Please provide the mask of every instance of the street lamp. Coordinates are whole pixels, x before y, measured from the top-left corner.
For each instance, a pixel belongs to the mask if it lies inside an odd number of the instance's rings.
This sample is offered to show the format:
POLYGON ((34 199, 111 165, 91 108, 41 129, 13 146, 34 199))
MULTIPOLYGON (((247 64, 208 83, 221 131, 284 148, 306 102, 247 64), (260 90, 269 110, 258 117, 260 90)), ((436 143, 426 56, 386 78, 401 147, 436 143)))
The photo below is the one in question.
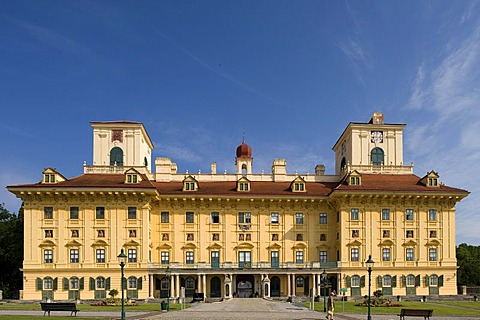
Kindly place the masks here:
POLYGON ((121 268, 121 320, 125 320, 126 319, 125 315, 124 302, 124 269, 126 262, 127 255, 124 253, 124 249, 122 248, 120 253, 117 257, 121 268))
POLYGON ((170 303, 170 279, 171 271, 168 265, 165 272, 168 281, 167 284, 167 311, 169 311, 170 303))
POLYGON ((367 267, 368 275, 368 282, 369 280, 368 287, 368 307, 367 320, 371 320, 371 312, 370 308, 371 296, 371 275, 374 263, 374 262, 371 257, 371 255, 369 255, 369 257, 367 261, 365 263, 367 267))
POLYGON ((324 304, 324 312, 326 312, 327 311, 326 306, 326 290, 327 274, 325 268, 323 272, 322 271, 323 288, 324 304))

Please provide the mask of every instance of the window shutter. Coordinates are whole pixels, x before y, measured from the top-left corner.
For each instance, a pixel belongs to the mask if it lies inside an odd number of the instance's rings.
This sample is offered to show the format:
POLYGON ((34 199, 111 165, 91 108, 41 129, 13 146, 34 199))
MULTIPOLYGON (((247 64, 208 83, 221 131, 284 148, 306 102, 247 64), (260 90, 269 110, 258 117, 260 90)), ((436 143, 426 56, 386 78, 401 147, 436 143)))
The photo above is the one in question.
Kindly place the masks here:
POLYGON ((391 285, 392 287, 396 287, 397 285, 397 276, 393 276, 392 279, 391 285))
POLYGON ((36 289, 37 291, 42 290, 43 290, 43 280, 40 278, 36 278, 36 289))
POLYGON ((417 275, 415 278, 415 286, 418 287, 420 286, 420 275, 417 275))
POLYGON ((361 288, 365 287, 365 276, 362 276, 360 279, 360 287, 363 287, 361 288))
POLYGON ((56 291, 58 288, 58 279, 57 277, 53 279, 53 291, 56 291))
POLYGON ((377 282, 378 288, 382 288, 383 287, 382 276, 378 276, 377 278, 377 282))
POLYGON ((404 275, 402 275, 402 287, 406 287, 406 276, 404 275))
POLYGON ((106 280, 106 290, 110 290, 110 285, 111 281, 109 276, 106 280))
POLYGON ((80 290, 84 290, 84 277, 83 277, 79 279, 79 288, 80 290))
POLYGON ((438 285, 439 287, 443 287, 444 280, 444 276, 442 275, 438 277, 438 285))
POLYGON ((65 278, 62 279, 63 285, 62 283, 63 290, 67 291, 68 289, 69 291, 69 283, 68 278, 63 277, 65 278))
POLYGON ((95 290, 95 279, 91 277, 89 279, 89 290, 91 291, 95 290))
POLYGON ((142 290, 142 277, 138 277, 140 278, 137 278, 137 290, 142 290))
POLYGON ((425 287, 429 287, 429 275, 426 275, 425 278, 425 287))
POLYGON ((349 288, 351 287, 351 278, 352 277, 348 276, 346 278, 346 287, 349 288))

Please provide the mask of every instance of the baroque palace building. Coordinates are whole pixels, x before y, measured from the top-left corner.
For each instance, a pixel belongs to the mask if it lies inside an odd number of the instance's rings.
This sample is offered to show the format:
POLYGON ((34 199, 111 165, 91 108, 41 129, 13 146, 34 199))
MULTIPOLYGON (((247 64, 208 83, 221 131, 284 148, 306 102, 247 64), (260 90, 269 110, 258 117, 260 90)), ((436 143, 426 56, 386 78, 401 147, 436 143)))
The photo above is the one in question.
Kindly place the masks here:
POLYGON ((153 145, 143 124, 134 122, 93 122, 93 165, 84 164, 84 174, 69 179, 53 168, 44 169, 41 182, 31 184, 8 186, 8 190, 23 200, 25 226, 22 298, 26 300, 53 299, 104 299, 111 289, 121 290, 120 269, 117 256, 123 248, 128 257, 125 269, 125 293, 128 298, 179 297, 183 286, 187 297, 198 294, 207 298, 226 298, 255 296, 276 297, 299 296, 324 293, 323 286, 349 296, 364 296, 368 289, 368 275, 365 262, 370 254, 375 262, 372 277, 372 291, 382 290, 385 295, 456 295, 455 204, 468 195, 468 191, 443 185, 433 170, 421 178, 413 173, 413 165, 403 164, 403 132, 406 125, 384 123, 382 113, 375 113, 369 123, 349 123, 333 147, 335 155, 335 175, 326 175, 324 165, 317 165, 313 174, 287 174, 285 159, 274 159, 271 173, 253 173, 252 148, 243 141, 236 151, 236 173, 217 172, 214 162, 209 173, 178 173, 176 164, 168 158, 156 158, 153 172, 151 162, 153 145))

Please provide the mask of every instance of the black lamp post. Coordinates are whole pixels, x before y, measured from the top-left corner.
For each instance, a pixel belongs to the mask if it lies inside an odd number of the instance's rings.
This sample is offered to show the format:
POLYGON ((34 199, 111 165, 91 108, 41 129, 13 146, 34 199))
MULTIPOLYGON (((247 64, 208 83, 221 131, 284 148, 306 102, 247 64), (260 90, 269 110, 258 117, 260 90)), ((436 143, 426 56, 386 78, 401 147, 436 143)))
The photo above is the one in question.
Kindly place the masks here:
POLYGON ((371 257, 371 255, 369 255, 369 257, 367 261, 365 262, 367 267, 368 275, 368 282, 369 280, 368 287, 368 307, 367 320, 371 320, 371 312, 370 308, 371 298, 371 275, 374 263, 374 262, 371 257))
POLYGON ((323 272, 322 271, 323 288, 324 304, 324 312, 326 312, 327 311, 326 306, 326 291, 327 275, 325 268, 323 272))
POLYGON ((124 252, 124 249, 122 248, 120 253, 117 257, 121 268, 121 320, 125 320, 126 319, 125 315, 124 302, 124 268, 126 263, 126 259, 127 257, 124 252))
POLYGON ((169 311, 170 303, 170 279, 171 271, 168 265, 165 272, 168 281, 167 290, 167 311, 169 311))

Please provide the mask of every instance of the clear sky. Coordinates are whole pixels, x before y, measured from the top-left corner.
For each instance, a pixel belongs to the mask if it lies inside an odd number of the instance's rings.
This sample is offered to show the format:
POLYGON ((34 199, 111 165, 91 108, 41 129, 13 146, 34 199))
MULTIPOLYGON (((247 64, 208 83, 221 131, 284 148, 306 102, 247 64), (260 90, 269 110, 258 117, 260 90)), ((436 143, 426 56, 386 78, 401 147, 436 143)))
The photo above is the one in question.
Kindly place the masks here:
POLYGON ((44 167, 53 167, 68 178, 83 174, 83 161, 92 164, 92 131, 89 121, 129 120, 143 122, 155 145, 153 157, 169 157, 178 164, 179 172, 209 171, 211 162, 216 161, 219 172, 233 172, 235 151, 245 133, 247 143, 253 147, 253 172, 269 171, 274 158, 287 158, 287 172, 312 173, 316 164, 325 163, 329 175, 335 171, 332 147, 349 122, 367 122, 375 111, 383 112, 387 123, 407 123, 404 139, 406 163, 414 162, 416 175, 422 176, 434 169, 445 184, 470 190, 471 195, 460 203, 457 210, 457 243, 480 245, 480 220, 478 212, 480 180, 476 175, 480 158, 480 2, 476 1, 200 1, 152 1, 4 0, 0 7, 0 107, 2 118, 0 129, 0 199, 10 211, 17 212, 21 203, 3 186, 40 181, 44 167))

